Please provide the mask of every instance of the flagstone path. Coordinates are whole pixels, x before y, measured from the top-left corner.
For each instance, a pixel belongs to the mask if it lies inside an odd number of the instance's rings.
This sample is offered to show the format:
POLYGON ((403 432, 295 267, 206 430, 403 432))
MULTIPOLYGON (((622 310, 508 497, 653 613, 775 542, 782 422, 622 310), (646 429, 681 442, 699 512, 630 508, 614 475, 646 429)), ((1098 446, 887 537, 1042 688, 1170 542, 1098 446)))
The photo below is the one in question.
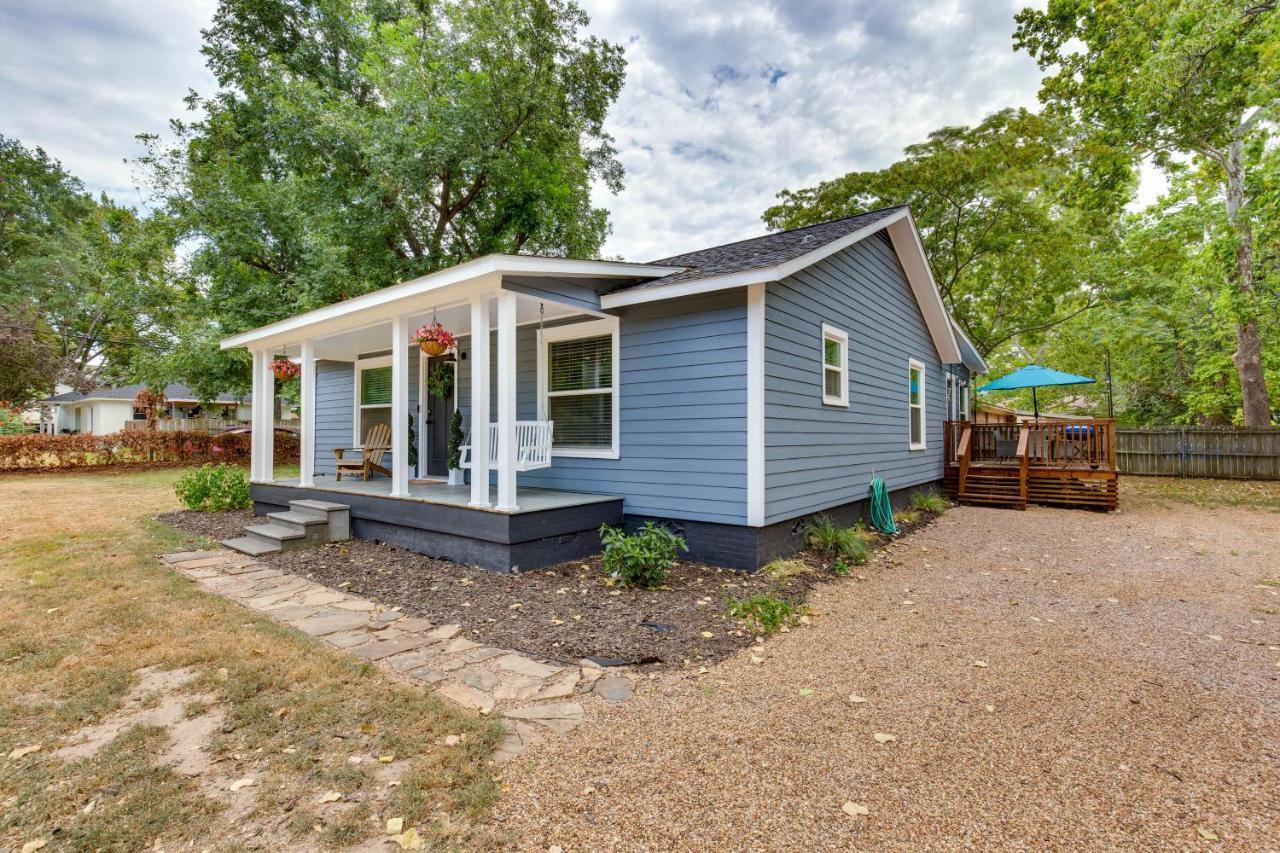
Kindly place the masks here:
POLYGON ((462 707, 485 714, 498 713, 507 718, 506 733, 495 754, 494 763, 505 763, 550 734, 565 735, 584 720, 584 698, 592 693, 614 703, 627 699, 639 675, 621 668, 602 669, 585 661, 575 667, 545 663, 513 651, 488 646, 465 637, 459 624, 439 625, 273 568, 250 557, 225 550, 174 553, 162 556, 163 561, 204 589, 215 592, 340 649, 421 683, 462 707))

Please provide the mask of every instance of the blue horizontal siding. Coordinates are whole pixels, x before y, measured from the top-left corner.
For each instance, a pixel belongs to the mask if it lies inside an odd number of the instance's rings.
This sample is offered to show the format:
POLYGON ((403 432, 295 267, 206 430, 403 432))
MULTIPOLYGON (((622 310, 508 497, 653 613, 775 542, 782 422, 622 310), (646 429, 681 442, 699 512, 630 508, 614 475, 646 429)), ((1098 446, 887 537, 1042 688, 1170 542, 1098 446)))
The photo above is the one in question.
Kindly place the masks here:
MULTIPOLYGON (((627 513, 681 519, 743 524, 746 518, 746 311, 744 290, 631 308, 620 316, 620 459, 554 457, 550 468, 518 475, 522 485, 623 496, 627 513)), ((525 325, 517 331, 517 411, 519 419, 537 418, 537 328, 525 325)), ((470 358, 459 361, 459 401, 469 428, 470 358)), ((496 358, 492 374, 491 417, 496 418, 496 358)), ((468 354, 470 341, 465 335, 459 342, 460 351, 468 354)), ((496 356, 496 336, 491 335, 491 346, 496 356)))
POLYGON ((872 475, 883 478, 892 490, 933 481, 942 477, 942 425, 945 415, 944 369, 890 241, 877 234, 786 279, 765 286, 765 523, 772 523, 864 498, 872 475), (822 404, 821 327, 824 322, 849 334, 848 368, 849 408, 831 407, 822 404), (907 392, 909 357, 926 365, 926 450, 909 450, 907 392))
MULTIPOLYGON (((348 448, 357 443, 354 427, 354 391, 355 363, 323 360, 316 364, 316 427, 314 471, 317 475, 332 475, 336 472, 334 448, 348 448)), ((420 352, 416 346, 410 350, 408 375, 409 411, 414 420, 414 431, 420 431, 421 426, 418 414, 418 377, 420 352)), ((384 458, 384 464, 389 464, 391 457, 388 453, 384 458)))

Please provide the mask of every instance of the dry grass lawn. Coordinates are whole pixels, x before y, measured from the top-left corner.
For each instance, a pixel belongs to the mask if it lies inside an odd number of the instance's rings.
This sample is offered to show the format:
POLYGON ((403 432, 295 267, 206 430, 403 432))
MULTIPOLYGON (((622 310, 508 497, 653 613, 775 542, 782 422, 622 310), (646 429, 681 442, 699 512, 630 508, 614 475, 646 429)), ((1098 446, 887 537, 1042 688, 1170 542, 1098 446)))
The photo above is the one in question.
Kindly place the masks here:
POLYGON ((0 478, 0 785, 0 849, 14 849, 44 839, 47 850, 306 849, 382 844, 386 819, 399 817, 429 845, 478 847, 498 843, 475 828, 495 795, 486 763, 497 737, 496 725, 470 715, 219 597, 203 593, 154 558, 199 543, 149 520, 153 514, 176 508, 172 485, 180 470, 117 473, 32 475, 0 478), (450 733, 467 736, 454 747, 439 744, 450 733))

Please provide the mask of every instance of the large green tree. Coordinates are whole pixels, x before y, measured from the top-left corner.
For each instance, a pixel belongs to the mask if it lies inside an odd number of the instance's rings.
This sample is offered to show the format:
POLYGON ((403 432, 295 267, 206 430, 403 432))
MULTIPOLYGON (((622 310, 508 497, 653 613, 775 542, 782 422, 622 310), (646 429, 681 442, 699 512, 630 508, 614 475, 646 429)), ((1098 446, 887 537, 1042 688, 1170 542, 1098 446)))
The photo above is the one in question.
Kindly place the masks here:
POLYGON ((79 181, 40 149, 27 149, 17 140, 0 136, 0 309, 7 311, 11 327, 16 317, 32 326, 24 331, 54 345, 60 364, 57 379, 79 386, 129 379, 130 366, 138 350, 164 345, 164 331, 173 316, 180 315, 184 292, 172 268, 173 232, 164 216, 143 218, 103 197, 94 200, 79 181))
POLYGON ((1056 326, 1102 303, 1112 271, 1107 261, 1120 211, 1133 186, 1130 167, 1103 144, 1084 144, 1069 125, 1023 110, 1009 109, 993 114, 974 127, 946 127, 931 133, 925 142, 906 147, 904 158, 884 169, 850 173, 810 188, 779 193, 780 203, 764 212, 765 223, 774 228, 794 228, 889 205, 910 204, 943 298, 980 351, 987 355, 1015 342, 1034 347, 1056 326))
MULTIPOLYGON (((588 19, 571 0, 222 0, 202 48, 221 88, 210 96, 190 95, 189 106, 203 117, 175 124, 176 146, 150 136, 147 160, 162 198, 192 242, 191 272, 207 302, 205 323, 187 323, 172 370, 215 369, 217 337, 395 283, 484 253, 519 252, 583 256, 596 254, 607 233, 607 214, 590 203, 591 184, 597 179, 616 191, 622 172, 602 123, 624 80, 622 48, 582 34, 588 19)), ((232 355, 215 372, 229 380, 244 371, 232 355)))
POLYGON ((1192 156, 1216 169, 1219 198, 1229 228, 1233 260, 1227 275, 1230 289, 1227 305, 1234 323, 1234 362, 1241 391, 1244 423, 1255 427, 1270 424, 1272 416, 1263 363, 1262 313, 1265 305, 1256 264, 1247 149, 1259 142, 1280 105, 1280 17, 1275 0, 1050 0, 1045 11, 1026 9, 1019 13, 1015 43, 1051 73, 1044 82, 1040 98, 1051 107, 1072 114, 1112 144, 1129 144, 1137 155, 1149 155, 1164 166, 1192 156))

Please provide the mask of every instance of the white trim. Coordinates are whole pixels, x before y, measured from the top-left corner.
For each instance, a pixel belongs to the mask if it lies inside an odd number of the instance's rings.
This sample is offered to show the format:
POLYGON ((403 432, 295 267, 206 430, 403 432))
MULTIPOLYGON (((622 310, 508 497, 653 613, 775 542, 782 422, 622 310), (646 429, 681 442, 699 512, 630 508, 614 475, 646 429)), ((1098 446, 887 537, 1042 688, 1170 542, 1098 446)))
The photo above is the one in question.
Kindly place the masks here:
POLYGON ((250 479, 255 482, 262 480, 261 437, 258 430, 259 420, 258 412, 264 401, 262 385, 262 365, 265 355, 263 351, 253 351, 252 355, 251 378, 252 398, 256 403, 251 410, 251 442, 250 479))
POLYGON ((907 420, 909 450, 915 451, 927 449, 927 425, 926 412, 927 390, 927 373, 924 363, 914 358, 908 358, 908 367, 907 398, 908 415, 907 420), (920 374, 919 404, 921 431, 920 441, 917 443, 913 441, 911 422, 911 410, 918 405, 911 403, 911 383, 910 379, 912 370, 918 370, 920 374))
POLYGON ((490 450, 489 446, 490 402, 490 292, 472 296, 470 345, 471 353, 470 425, 471 467, 471 489, 470 506, 489 507, 489 470, 490 450))
POLYGON ((259 472, 261 482, 272 483, 274 476, 274 438, 275 378, 270 367, 271 359, 266 351, 261 351, 261 378, 263 393, 262 400, 265 405, 254 405, 253 411, 257 418, 256 432, 260 433, 260 444, 262 460, 259 472))
POLYGON ((957 383, 960 390, 960 408, 958 414, 958 419, 962 421, 970 421, 972 416, 970 409, 970 383, 967 381, 962 383, 957 383))
MULTIPOLYGON (((592 321, 555 326, 543 329, 538 333, 537 358, 537 403, 538 419, 544 421, 549 419, 548 409, 547 344, 551 342, 610 335, 612 344, 612 373, 611 377, 612 411, 612 433, 611 448, 557 448, 553 445, 551 453, 552 457, 620 459, 620 367, 619 318, 615 316, 592 321)), ((556 396, 566 396, 576 392, 558 392, 556 396)), ((600 390, 581 392, 599 394, 600 390)))
POLYGON ((410 338, 408 315, 401 315, 392 322, 391 456, 392 472, 391 497, 409 497, 408 432, 408 369, 410 338))
POLYGON ((974 369, 970 369, 970 373, 983 374, 989 372, 989 366, 986 361, 971 340, 959 325, 953 320, 952 324, 953 332, 958 336, 958 340, 962 340, 971 348, 981 364, 980 368, 974 369))
POLYGON ((747 287, 747 524, 757 527, 764 526, 766 477, 765 462, 765 391, 764 387, 766 284, 758 283, 747 287))
MULTIPOLYGON (((657 278, 683 271, 685 267, 605 261, 554 258, 522 255, 491 254, 408 281, 298 315, 224 339, 221 343, 221 349, 241 347, 298 332, 312 326, 378 308, 393 309, 394 303, 474 280, 502 274, 581 278, 657 278)), ((319 337, 319 330, 313 330, 309 336, 319 337)), ((384 322, 392 317, 382 317, 384 322)))
POLYGON ((824 322, 821 326, 819 353, 820 375, 820 392, 824 406, 849 408, 849 338, 848 333, 836 327, 824 322), (835 340, 841 345, 842 362, 839 366, 841 392, 839 396, 829 396, 826 391, 826 373, 837 366, 827 364, 825 345, 828 340, 835 340))
POLYGON ((497 465, 497 509, 503 511, 517 511, 517 438, 516 434, 517 376, 517 341, 516 337, 517 296, 514 292, 502 291, 497 298, 497 350, 497 405, 498 446, 497 465))
POLYGON ((416 420, 418 431, 418 469, 415 473, 419 477, 427 476, 429 439, 426 424, 430 414, 426 386, 426 373, 430 357, 420 351, 418 360, 419 366, 417 381, 418 399, 416 420))
POLYGON ((314 344, 310 338, 302 341, 300 360, 301 364, 300 437, 300 465, 299 486, 310 487, 314 485, 316 406, 316 386, 314 344))
POLYGON ((946 371, 944 378, 945 382, 944 389, 944 399, 946 407, 946 418, 953 421, 957 420, 958 402, 958 385, 955 375, 946 371))
MULTIPOLYGON (((382 404, 361 404, 362 371, 375 368, 392 366, 392 355, 358 358, 353 363, 353 432, 352 447, 357 449, 363 447, 362 420, 361 414, 365 410, 386 409, 391 408, 392 403, 382 404)), ((393 377, 392 397, 394 402, 394 375, 393 377)))

